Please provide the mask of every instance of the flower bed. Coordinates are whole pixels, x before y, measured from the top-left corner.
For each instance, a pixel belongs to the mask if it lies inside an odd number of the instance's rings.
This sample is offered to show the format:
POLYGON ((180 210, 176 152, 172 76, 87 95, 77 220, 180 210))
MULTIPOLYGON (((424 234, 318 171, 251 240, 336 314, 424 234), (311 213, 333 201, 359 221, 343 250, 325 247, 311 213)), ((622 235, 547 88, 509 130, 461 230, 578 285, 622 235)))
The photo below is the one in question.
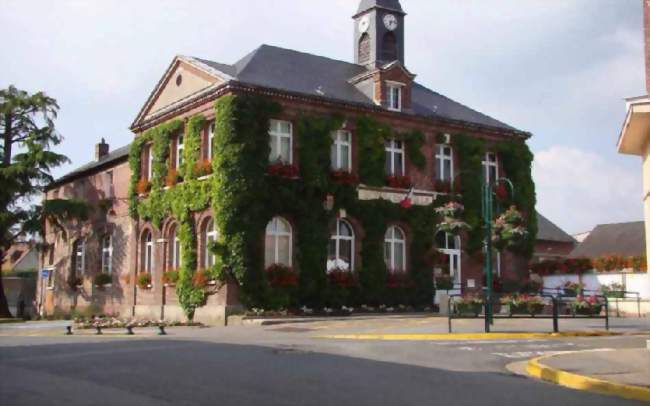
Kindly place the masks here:
POLYGON ((98 327, 105 329, 112 328, 142 327, 157 327, 161 326, 165 327, 174 326, 202 326, 202 323, 192 322, 183 322, 146 319, 122 319, 115 317, 104 317, 78 317, 74 319, 74 327, 77 329, 94 329, 98 327))

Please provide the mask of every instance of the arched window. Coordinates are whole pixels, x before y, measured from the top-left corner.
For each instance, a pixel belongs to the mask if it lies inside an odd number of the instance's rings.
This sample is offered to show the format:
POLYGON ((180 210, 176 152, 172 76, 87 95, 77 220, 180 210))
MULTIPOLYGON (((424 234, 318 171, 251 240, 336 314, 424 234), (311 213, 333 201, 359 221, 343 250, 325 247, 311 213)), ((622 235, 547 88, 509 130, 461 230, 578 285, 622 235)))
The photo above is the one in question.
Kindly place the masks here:
POLYGON ((394 32, 389 32, 384 35, 382 45, 382 60, 387 62, 397 60, 398 58, 397 41, 394 32))
POLYGON ((142 236, 141 245, 141 272, 151 273, 153 268, 154 254, 154 244, 151 231, 147 230, 142 236))
POLYGON ((337 269, 348 271, 354 271, 355 238, 353 229, 347 221, 338 218, 330 231, 331 235, 328 251, 327 272, 337 269))
POLYGON ((443 269, 443 273, 448 274, 453 278, 454 284, 461 284, 461 241, 460 237, 440 230, 436 235, 436 246, 439 252, 447 256, 448 269, 443 269))
POLYGON ((292 231, 290 223, 286 220, 280 217, 274 217, 267 225, 265 239, 265 267, 278 264, 292 267, 292 231))
POLYGON ((207 269, 213 266, 216 259, 214 253, 210 252, 210 247, 214 241, 216 241, 218 237, 218 233, 215 226, 214 220, 211 217, 203 222, 203 226, 201 230, 201 245, 203 249, 202 251, 201 262, 203 268, 207 269))
POLYGON ((406 244, 404 232, 398 226, 390 226, 386 232, 385 237, 385 262, 390 272, 402 272, 406 270, 406 244))
POLYGON ((113 246, 113 242, 112 235, 109 234, 103 237, 102 242, 102 252, 101 259, 102 273, 111 274, 112 272, 112 264, 113 246))
POLYGON ((178 228, 175 224, 171 229, 169 233, 169 240, 168 238, 169 246, 169 269, 178 270, 181 264, 182 253, 180 240, 178 236, 178 228))
POLYGON ((370 60, 370 56, 371 51, 370 50, 371 42, 369 34, 365 33, 361 37, 359 41, 358 56, 358 63, 364 65, 362 64, 367 64, 370 60))
POLYGON ((77 239, 73 244, 72 268, 77 276, 83 275, 85 271, 85 243, 84 239, 77 239))

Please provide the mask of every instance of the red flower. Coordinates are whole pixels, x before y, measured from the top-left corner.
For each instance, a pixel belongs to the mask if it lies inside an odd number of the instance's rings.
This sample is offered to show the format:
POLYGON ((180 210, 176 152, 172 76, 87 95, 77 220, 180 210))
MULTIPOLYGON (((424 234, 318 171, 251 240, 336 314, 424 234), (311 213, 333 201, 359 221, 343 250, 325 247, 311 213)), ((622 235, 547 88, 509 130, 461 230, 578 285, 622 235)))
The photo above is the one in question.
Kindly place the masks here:
POLYGON ((290 268, 286 266, 279 264, 274 264, 267 268, 266 272, 268 280, 271 286, 276 287, 283 287, 296 286, 298 283, 298 278, 296 273, 290 268))
POLYGON ((276 163, 268 166, 267 171, 270 175, 283 177, 290 178, 297 178, 299 171, 297 167, 293 165, 289 164, 281 163, 276 163))
POLYGON ((509 194, 506 186, 503 182, 499 182, 496 186, 495 193, 498 200, 504 201, 508 199, 509 194))
POLYGON ((337 170, 332 172, 331 175, 334 181, 339 183, 348 184, 353 184, 351 185, 358 183, 358 178, 353 174, 349 172, 341 170, 337 170))
POLYGON ((398 188, 407 189, 411 187, 411 181, 409 177, 405 176, 388 176, 386 179, 388 186, 395 188, 398 188))
POLYGON ((405 209, 407 209, 411 208, 413 204, 411 199, 409 198, 405 198, 400 202, 400 206, 405 209))

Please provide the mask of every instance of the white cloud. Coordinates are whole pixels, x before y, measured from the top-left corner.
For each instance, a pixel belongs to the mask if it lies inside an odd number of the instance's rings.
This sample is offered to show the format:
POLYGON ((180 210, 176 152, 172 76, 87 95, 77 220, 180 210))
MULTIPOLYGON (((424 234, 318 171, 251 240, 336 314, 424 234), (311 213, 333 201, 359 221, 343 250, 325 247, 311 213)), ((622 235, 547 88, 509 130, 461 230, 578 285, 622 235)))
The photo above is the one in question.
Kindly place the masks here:
POLYGON ((639 161, 638 171, 624 169, 614 161, 608 160, 597 154, 579 149, 556 145, 537 153, 533 167, 533 174, 537 188, 538 210, 543 214, 562 226, 569 232, 577 232, 590 230, 597 224, 642 220, 642 196, 641 166, 639 161))

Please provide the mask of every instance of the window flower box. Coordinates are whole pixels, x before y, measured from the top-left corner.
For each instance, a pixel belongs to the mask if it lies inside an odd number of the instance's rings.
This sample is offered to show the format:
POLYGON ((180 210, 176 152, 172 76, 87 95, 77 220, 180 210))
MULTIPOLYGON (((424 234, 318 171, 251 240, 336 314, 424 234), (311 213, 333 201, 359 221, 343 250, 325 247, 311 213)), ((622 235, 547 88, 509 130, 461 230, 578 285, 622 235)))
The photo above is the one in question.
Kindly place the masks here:
POLYGON ((170 169, 165 180, 166 182, 166 186, 171 187, 183 181, 183 179, 180 175, 178 171, 175 169, 170 169))
POLYGON ((282 177, 289 178, 297 178, 299 173, 297 166, 282 162, 278 162, 270 165, 267 168, 267 172, 269 175, 282 177))
POLYGON ((435 180, 434 183, 434 188, 437 192, 444 193, 450 193, 452 190, 452 185, 451 181, 445 180, 435 180))
POLYGON ((412 184, 411 179, 407 176, 389 176, 386 178, 386 182, 389 187, 403 189, 408 189, 410 188, 412 184))
POLYGON ((358 183, 358 179, 357 176, 347 171, 338 170, 333 172, 332 171, 331 176, 334 181, 338 183, 347 184, 353 185, 358 183))
POLYGON ((150 181, 146 178, 142 178, 137 182, 136 187, 136 191, 138 195, 144 195, 150 192, 152 186, 150 181))
POLYGON ((112 277, 110 274, 106 273, 98 273, 94 278, 93 282, 95 286, 101 289, 111 287, 112 285, 112 277))
POLYGON ((152 281, 151 274, 149 273, 141 273, 138 277, 137 284, 140 289, 147 290, 152 289, 152 281))
POLYGON ((268 267, 265 271, 269 282, 271 286, 276 287, 284 287, 297 286, 298 282, 298 277, 292 268, 279 264, 275 264, 268 267))
POLYGON ((213 171, 212 162, 208 160, 201 160, 197 162, 196 162, 193 167, 193 173, 195 177, 200 178, 206 176, 208 176, 213 173, 213 171))
POLYGON ((162 278, 163 282, 166 287, 174 287, 178 281, 179 275, 178 271, 176 270, 169 270, 164 273, 162 278))

